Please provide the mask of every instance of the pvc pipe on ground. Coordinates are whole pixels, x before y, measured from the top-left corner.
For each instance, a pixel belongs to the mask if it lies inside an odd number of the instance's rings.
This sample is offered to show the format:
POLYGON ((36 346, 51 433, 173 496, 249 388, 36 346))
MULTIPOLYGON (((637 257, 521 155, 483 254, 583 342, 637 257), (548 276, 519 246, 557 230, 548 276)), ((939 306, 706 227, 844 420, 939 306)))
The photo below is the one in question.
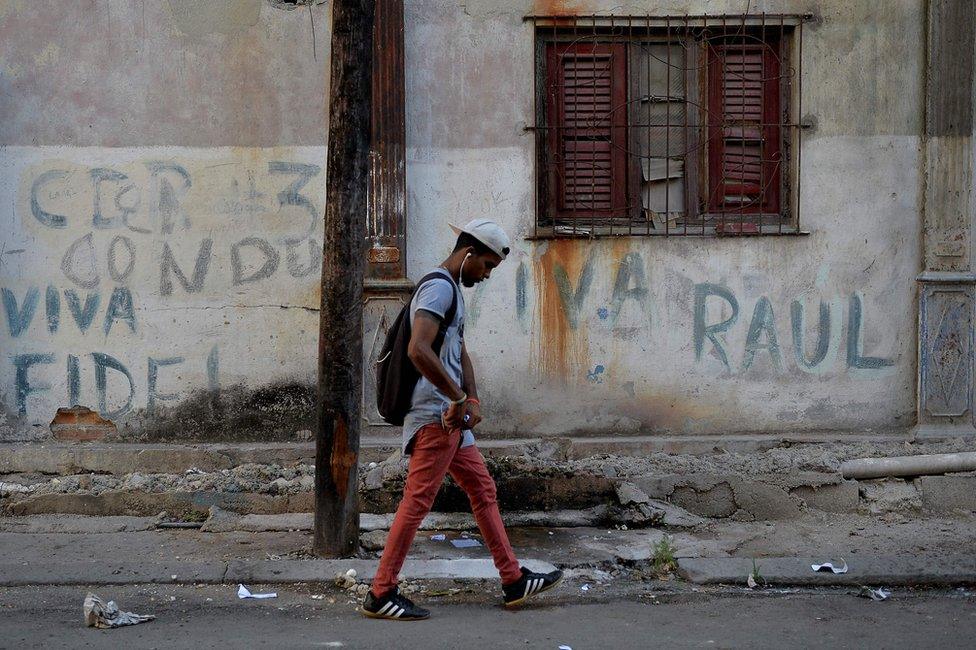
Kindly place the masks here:
POLYGON ((885 458, 865 458, 846 461, 840 466, 843 477, 847 479, 867 479, 871 478, 934 475, 955 472, 976 471, 976 452, 962 452, 957 453, 922 455, 885 458))

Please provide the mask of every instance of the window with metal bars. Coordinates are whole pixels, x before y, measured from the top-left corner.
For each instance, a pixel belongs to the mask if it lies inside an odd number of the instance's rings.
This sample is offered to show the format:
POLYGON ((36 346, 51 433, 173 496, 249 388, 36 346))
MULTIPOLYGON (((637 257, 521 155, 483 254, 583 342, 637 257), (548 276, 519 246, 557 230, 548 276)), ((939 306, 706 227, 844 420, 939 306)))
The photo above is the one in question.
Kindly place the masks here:
POLYGON ((804 16, 764 15, 759 16, 677 17, 528 17, 536 22, 537 58, 537 98, 538 202, 537 236, 798 234, 799 230, 798 199, 799 129, 790 116, 800 113, 799 69, 804 16))

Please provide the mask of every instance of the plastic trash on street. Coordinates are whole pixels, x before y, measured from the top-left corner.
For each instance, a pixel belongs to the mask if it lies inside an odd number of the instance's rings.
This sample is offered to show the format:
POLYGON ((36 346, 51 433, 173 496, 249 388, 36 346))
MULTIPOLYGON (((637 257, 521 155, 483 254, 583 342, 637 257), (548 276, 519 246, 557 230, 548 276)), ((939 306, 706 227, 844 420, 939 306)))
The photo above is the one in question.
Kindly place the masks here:
POLYGON ((93 593, 89 592, 85 598, 83 607, 86 626, 102 629, 106 629, 132 625, 154 620, 155 615, 144 615, 121 611, 113 600, 106 603, 93 593))
POLYGON ((452 545, 457 548, 469 548, 481 546, 481 543, 477 540, 470 538, 463 538, 459 539, 455 539, 451 540, 452 545))

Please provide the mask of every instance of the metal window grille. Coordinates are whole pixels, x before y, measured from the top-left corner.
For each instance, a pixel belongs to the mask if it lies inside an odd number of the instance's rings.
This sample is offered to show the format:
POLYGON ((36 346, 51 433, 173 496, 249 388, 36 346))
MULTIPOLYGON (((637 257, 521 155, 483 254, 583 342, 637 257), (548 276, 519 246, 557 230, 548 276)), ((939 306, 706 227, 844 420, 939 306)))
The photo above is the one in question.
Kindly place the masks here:
POLYGON ((699 235, 795 234, 799 232, 799 201, 800 125, 793 116, 802 115, 801 59, 803 22, 812 15, 764 14, 749 15, 687 16, 527 16, 536 26, 536 126, 529 127, 536 135, 538 174, 536 236, 699 235))

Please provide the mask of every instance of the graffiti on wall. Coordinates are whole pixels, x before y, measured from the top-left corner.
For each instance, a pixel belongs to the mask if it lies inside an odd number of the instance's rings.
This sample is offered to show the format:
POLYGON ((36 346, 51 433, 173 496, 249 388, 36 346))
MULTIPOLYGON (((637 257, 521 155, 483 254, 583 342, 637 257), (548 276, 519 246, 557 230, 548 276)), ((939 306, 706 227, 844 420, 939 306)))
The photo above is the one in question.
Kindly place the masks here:
MULTIPOLYGON (((894 360, 885 357, 865 355, 863 351, 865 328, 864 297, 856 292, 851 294, 847 302, 846 342, 840 343, 841 329, 837 318, 838 306, 827 301, 820 301, 817 312, 815 335, 808 335, 806 302, 800 299, 790 300, 789 307, 790 342, 788 351, 784 352, 777 333, 775 310, 772 302, 765 294, 756 300, 746 331, 745 341, 740 356, 739 370, 745 371, 753 366, 759 356, 766 356, 775 369, 784 370, 784 356, 790 356, 798 369, 813 373, 823 373, 832 368, 841 347, 843 347, 843 360, 849 370, 880 370, 894 365, 894 360)), ((695 359, 700 362, 708 347, 709 353, 720 361, 728 371, 734 370, 726 336, 740 321, 740 302, 730 289, 720 284, 701 283, 694 286, 694 313, 693 336, 695 359), (729 314, 717 321, 710 321, 707 315, 707 306, 710 298, 724 303, 724 310, 729 314)))
POLYGON ((532 307, 526 296, 535 289, 537 359, 544 373, 556 378, 583 373, 588 381, 600 384, 608 368, 598 360, 590 359, 588 346, 590 334, 601 334, 601 339, 618 343, 632 341, 638 337, 659 349, 671 332, 687 332, 694 363, 704 371, 749 379, 753 368, 767 368, 783 373, 795 368, 810 375, 841 371, 863 378, 884 372, 895 365, 895 359, 872 350, 872 354, 865 353, 865 341, 871 340, 865 297, 858 291, 843 294, 818 292, 813 300, 804 295, 787 298, 758 295, 748 305, 727 286, 714 282, 681 283, 689 289, 676 295, 655 284, 640 252, 630 250, 627 244, 613 243, 609 257, 590 242, 549 241, 537 260, 521 260, 515 274, 515 311, 519 323, 527 322, 532 307), (670 303, 651 308, 661 295, 674 296, 670 303), (652 327, 652 314, 659 314, 659 328, 652 327), (530 263, 535 282, 528 280, 530 263), (620 322, 625 310, 629 318, 620 322))
POLYGON ((321 258, 321 166, 292 160, 265 159, 249 151, 239 156, 216 160, 143 160, 117 165, 83 165, 54 160, 34 165, 23 175, 14 220, 0 247, 0 311, 10 376, 2 379, 17 413, 51 416, 44 398, 59 405, 80 403, 83 388, 106 417, 119 417, 141 406, 151 412, 161 403, 178 399, 182 394, 171 387, 189 388, 185 374, 210 391, 219 389, 219 342, 233 333, 185 331, 190 353, 140 355, 136 350, 153 348, 167 310, 272 304, 314 311, 321 258), (51 380, 55 372, 63 378, 64 396, 56 395, 51 380))

